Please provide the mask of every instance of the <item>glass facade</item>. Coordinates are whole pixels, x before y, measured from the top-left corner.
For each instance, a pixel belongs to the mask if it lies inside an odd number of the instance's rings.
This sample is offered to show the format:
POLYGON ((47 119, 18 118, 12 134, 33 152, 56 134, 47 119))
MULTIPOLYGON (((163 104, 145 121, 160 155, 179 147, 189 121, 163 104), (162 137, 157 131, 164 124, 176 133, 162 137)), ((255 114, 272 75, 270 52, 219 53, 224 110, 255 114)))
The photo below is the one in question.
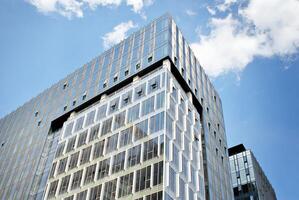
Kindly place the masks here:
POLYGON ((80 68, 0 120, 0 199, 35 199, 64 197, 70 199, 98 198, 102 199, 119 198, 129 193, 127 188, 123 188, 119 192, 121 182, 133 182, 132 188, 128 187, 134 193, 137 187, 139 191, 136 198, 184 198, 232 199, 232 194, 221 100, 172 18, 168 15, 163 15, 80 68), (176 183, 176 191, 171 190, 168 179, 170 170, 176 183), (136 187, 137 171, 139 171, 139 177, 147 180, 149 175, 151 180, 136 187), (163 167, 163 181, 154 175, 155 172, 161 173, 163 167), (127 177, 119 178, 133 172, 133 178, 127 177), (149 187, 154 194, 145 194, 149 187), (71 176, 62 182, 62 177, 71 176), (135 76, 140 76, 140 81, 135 76), (88 170, 88 178, 85 179, 88 170))
POLYGON ((275 192, 270 183, 259 164, 253 154, 250 150, 246 150, 243 145, 238 145, 229 149, 229 158, 230 162, 231 172, 233 187, 234 196, 235 200, 248 200, 246 199, 255 200, 276 200, 276 196, 275 192))

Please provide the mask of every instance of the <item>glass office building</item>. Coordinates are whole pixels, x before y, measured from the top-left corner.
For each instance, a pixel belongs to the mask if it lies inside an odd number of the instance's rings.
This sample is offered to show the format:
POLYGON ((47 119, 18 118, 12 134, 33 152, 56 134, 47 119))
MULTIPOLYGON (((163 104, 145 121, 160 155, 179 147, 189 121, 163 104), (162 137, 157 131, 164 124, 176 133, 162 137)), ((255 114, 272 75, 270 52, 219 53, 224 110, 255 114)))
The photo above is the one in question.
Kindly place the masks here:
POLYGON ((221 100, 172 18, 168 15, 164 15, 144 27, 43 92, 0 120, 0 199, 161 199, 232 199, 233 197, 221 100))
POLYGON ((271 184, 267 178, 258 162, 253 154, 250 150, 246 150, 243 144, 240 144, 233 147, 229 148, 229 156, 231 171, 233 187, 234 196, 235 200, 276 200, 276 195, 274 190, 271 184))

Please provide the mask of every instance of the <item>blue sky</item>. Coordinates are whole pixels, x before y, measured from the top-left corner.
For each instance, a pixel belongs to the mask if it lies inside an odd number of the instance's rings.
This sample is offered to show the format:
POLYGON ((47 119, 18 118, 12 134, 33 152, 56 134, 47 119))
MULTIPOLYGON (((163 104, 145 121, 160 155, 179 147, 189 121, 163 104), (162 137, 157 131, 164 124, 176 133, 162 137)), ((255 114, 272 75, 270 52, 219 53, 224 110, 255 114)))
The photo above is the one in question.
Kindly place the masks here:
POLYGON ((287 200, 296 199, 299 194, 297 187, 298 169, 299 138, 298 134, 299 92, 298 88, 299 82, 298 54, 299 40, 299 19, 296 14, 299 9, 299 2, 295 0, 243 0, 238 3, 234 0, 203 1, 189 0, 162 0, 113 0, 109 1, 99 0, 2 0, 0 4, 0 90, 1 94, 0 107, 0 117, 4 116, 102 52, 107 48, 132 32, 145 25, 151 20, 167 12, 172 15, 213 81, 222 98, 227 135, 229 145, 244 143, 247 147, 252 149, 275 189, 279 199, 287 200))

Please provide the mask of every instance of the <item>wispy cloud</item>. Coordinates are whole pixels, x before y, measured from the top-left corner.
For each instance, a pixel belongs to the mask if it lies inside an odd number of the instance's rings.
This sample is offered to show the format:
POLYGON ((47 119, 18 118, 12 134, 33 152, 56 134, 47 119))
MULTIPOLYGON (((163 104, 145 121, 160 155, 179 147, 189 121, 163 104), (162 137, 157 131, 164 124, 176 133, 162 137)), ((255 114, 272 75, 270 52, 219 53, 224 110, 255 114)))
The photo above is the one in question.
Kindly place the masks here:
POLYGON ((107 49, 115 44, 119 43, 121 41, 126 38, 127 33, 130 29, 135 28, 138 26, 136 25, 130 20, 131 21, 121 23, 114 27, 112 32, 106 33, 102 38, 103 42, 103 46, 106 50, 107 49))
POLYGON ((74 17, 83 17, 85 9, 89 8, 94 11, 98 7, 117 7, 124 3, 128 6, 132 8, 132 11, 139 14, 144 18, 146 17, 143 8, 149 6, 153 4, 153 0, 24 0, 27 2, 36 7, 39 12, 46 14, 57 13, 70 19, 74 17))
POLYGON ((198 33, 199 40, 191 45, 194 51, 198 56, 203 66, 208 74, 215 77, 231 71, 238 73, 245 69, 247 65, 253 61, 255 57, 266 57, 279 56, 282 58, 297 53, 299 45, 299 18, 296 16, 299 9, 299 1, 295 0, 247 0, 246 6, 239 6, 237 12, 232 12, 229 6, 236 4, 235 0, 227 0, 222 4, 217 6, 220 10, 227 14, 226 17, 212 17, 209 22, 209 26, 210 30, 209 34, 198 33))
POLYGON ((198 14, 194 11, 190 9, 188 9, 184 12, 189 16, 194 16, 198 14))

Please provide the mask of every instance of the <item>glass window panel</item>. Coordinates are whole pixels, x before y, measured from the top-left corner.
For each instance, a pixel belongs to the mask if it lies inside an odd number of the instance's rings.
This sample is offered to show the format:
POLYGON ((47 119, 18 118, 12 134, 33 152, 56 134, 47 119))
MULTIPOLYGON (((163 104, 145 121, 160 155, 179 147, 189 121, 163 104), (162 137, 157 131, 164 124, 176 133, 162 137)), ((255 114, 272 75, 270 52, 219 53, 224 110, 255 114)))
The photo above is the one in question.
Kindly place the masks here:
POLYGON ((83 170, 79 170, 81 171, 78 171, 74 173, 72 182, 71 189, 75 189, 79 187, 81 183, 83 170))
POLYGON ((163 129, 164 125, 164 112, 162 112, 150 118, 150 133, 154 133, 163 129))
POLYGON ((157 93, 156 102, 156 109, 158 109, 164 107, 165 103, 165 92, 163 91, 161 92, 158 94, 157 93))
POLYGON ((93 155, 93 159, 100 158, 98 157, 103 156, 103 152, 104 148, 105 140, 101 140, 103 141, 100 141, 94 144, 93 155))
POLYGON ((142 102, 142 113, 141 115, 143 116, 148 114, 154 111, 154 103, 155 97, 153 96, 147 99, 142 102))
POLYGON ((138 119, 139 117, 139 113, 140 105, 139 103, 133 106, 134 107, 129 108, 128 113, 128 123, 130 123, 138 119))
POLYGON ((97 117, 97 121, 98 121, 104 118, 105 117, 106 117, 107 108, 107 104, 106 104, 104 105, 103 105, 98 108, 97 117))
POLYGON ((141 139, 145 137, 146 135, 147 137, 148 129, 148 119, 145 120, 138 123, 134 126, 134 140, 136 141, 141 139))
POLYGON ((70 175, 67 176, 62 178, 62 179, 60 187, 59 194, 62 194, 67 192, 68 187, 70 179, 70 175))
POLYGON ((122 131, 121 130, 120 137, 120 148, 127 145, 131 144, 132 142, 133 127, 132 126, 128 128, 122 131))
POLYGON ((120 113, 116 115, 115 114, 114 126, 114 130, 115 130, 125 125, 125 123, 126 111, 124 111, 120 113))
POLYGON ((112 173, 116 173, 124 169, 125 157, 125 152, 126 151, 122 152, 114 156, 113 158, 112 173))
POLYGON ((149 166, 147 167, 136 171, 135 186, 135 192, 136 192, 146 189, 150 187, 151 171, 151 166, 149 166))
POLYGON ((73 137, 69 139, 67 144, 66 153, 70 152, 70 151, 74 150, 76 140, 76 136, 73 137))
POLYGON ((88 113, 86 118, 85 127, 86 127, 94 123, 95 111, 94 109, 93 111, 92 111, 88 113))
POLYGON ((133 178, 133 173, 129 173, 131 174, 128 174, 124 176, 120 177, 119 185, 118 196, 119 198, 122 197, 132 194, 133 178))
POLYGON ((100 124, 96 124, 98 125, 93 126, 90 130, 89 142, 90 142, 96 139, 98 136, 100 124))
POLYGON ((115 134, 109 137, 108 138, 106 145, 106 154, 107 154, 117 149, 118 138, 118 134, 119 133, 115 134))
POLYGON ((98 176, 97 178, 98 180, 107 176, 108 176, 109 172, 110 164, 110 158, 108 158, 99 162, 98 176))
POLYGON ((103 122, 101 132, 101 136, 103 136, 110 132, 111 132, 112 121, 112 117, 108 119, 103 122))
POLYGON ((90 193, 90 195, 89 200, 100 200, 101 196, 101 193, 102 185, 98 185, 98 186, 91 188, 90 193))
POLYGON ((86 172, 84 182, 84 184, 87 184, 93 181, 94 181, 95 174, 96 168, 96 164, 92 165, 86 168, 86 172))
POLYGON ((158 138, 158 137, 145 142, 144 144, 143 153, 143 161, 146 161, 158 156, 158 138))
POLYGON ((83 128, 84 116, 81 117, 77 119, 74 132, 76 132, 82 129, 83 128))
POLYGON ((80 165, 84 164, 88 162, 89 162, 90 158, 91 148, 91 146, 88 147, 84 149, 83 149, 80 161, 80 165))
POLYGON ((87 132, 87 130, 81 133, 80 134, 78 140, 77 148, 82 146, 82 145, 86 144, 87 132))
POLYGON ((140 163, 141 149, 141 144, 137 146, 135 146, 133 147, 128 150, 127 161, 127 166, 130 167, 134 166, 140 163))
POLYGON ((79 156, 79 152, 75 152, 77 153, 72 154, 70 158, 69 167, 68 165, 68 170, 70 170, 76 167, 77 167, 78 160, 79 156))

